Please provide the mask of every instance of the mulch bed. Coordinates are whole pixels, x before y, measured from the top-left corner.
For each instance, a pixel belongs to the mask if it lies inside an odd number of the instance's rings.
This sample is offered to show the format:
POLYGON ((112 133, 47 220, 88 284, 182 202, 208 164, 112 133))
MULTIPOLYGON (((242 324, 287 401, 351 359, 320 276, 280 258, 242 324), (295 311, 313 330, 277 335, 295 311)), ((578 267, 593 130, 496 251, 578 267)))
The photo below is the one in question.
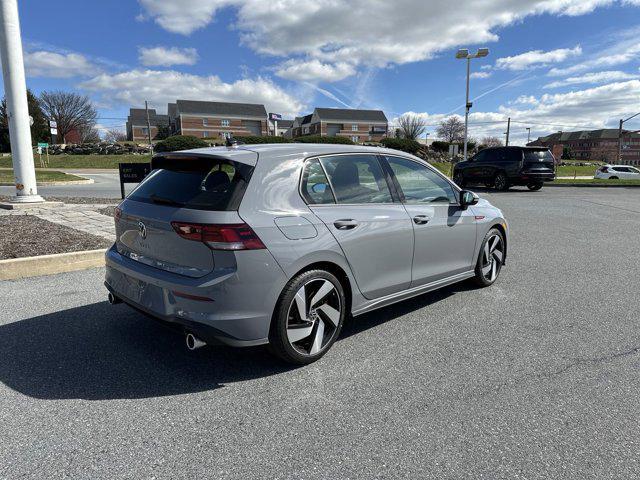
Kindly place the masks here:
POLYGON ((0 259, 7 259, 61 253, 108 248, 113 243, 103 238, 82 232, 29 215, 0 215, 0 259))
POLYGON ((97 210, 100 214, 108 216, 113 217, 115 212, 115 206, 110 206, 102 208, 101 208, 97 210))

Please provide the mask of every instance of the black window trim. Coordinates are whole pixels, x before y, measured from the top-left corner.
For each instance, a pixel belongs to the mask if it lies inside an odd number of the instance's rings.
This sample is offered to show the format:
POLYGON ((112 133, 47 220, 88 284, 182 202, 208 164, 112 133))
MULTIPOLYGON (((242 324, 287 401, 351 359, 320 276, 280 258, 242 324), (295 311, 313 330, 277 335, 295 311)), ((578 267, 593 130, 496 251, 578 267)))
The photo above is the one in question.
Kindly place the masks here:
POLYGON ((303 161, 298 184, 298 192, 306 206, 321 207, 344 206, 358 206, 381 205, 396 205, 401 204, 400 200, 394 185, 390 183, 391 179, 388 176, 379 153, 377 152, 345 152, 325 153, 317 155, 313 155, 306 158, 303 161), (338 203, 331 180, 322 163, 321 158, 327 157, 344 156, 346 155, 353 156, 355 155, 362 156, 366 155, 375 158, 379 165, 383 173, 392 198, 392 202, 376 203, 338 203), (335 203, 331 204, 324 204, 308 203, 302 192, 302 181, 304 173, 308 163, 314 160, 318 160, 321 167, 329 183, 335 203))

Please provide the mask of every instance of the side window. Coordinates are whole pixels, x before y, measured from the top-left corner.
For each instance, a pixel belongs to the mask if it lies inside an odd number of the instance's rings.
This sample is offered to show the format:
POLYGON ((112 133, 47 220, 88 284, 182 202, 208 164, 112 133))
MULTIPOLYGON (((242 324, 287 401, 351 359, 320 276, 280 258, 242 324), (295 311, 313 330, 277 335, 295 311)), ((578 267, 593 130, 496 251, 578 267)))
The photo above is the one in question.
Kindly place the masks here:
POLYGON ((511 162, 520 162, 523 158, 522 152, 520 149, 516 148, 512 148, 508 149, 505 149, 506 157, 506 161, 511 162))
POLYGON ((429 204, 438 203, 453 204, 457 203, 457 197, 453 188, 450 183, 427 167, 410 160, 397 157, 385 157, 405 197, 405 203, 410 204, 429 204))
POLYGON ((481 151, 477 153, 472 159, 473 162, 481 162, 485 160, 487 152, 485 151, 481 151))
POLYGON ((372 155, 338 155, 340 156, 323 157, 321 161, 329 177, 337 202, 342 204, 391 203, 393 200, 383 172, 377 158, 372 155))
POLYGON ((318 160, 311 160, 305 164, 301 186, 301 193, 308 204, 333 204, 335 201, 327 178, 318 160))

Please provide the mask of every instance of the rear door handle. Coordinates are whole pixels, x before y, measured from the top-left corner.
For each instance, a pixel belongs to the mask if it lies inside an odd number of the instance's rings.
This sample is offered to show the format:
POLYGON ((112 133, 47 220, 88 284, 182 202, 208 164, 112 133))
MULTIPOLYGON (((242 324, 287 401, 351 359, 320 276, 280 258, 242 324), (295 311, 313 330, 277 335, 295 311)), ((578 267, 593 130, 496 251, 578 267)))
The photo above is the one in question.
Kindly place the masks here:
POLYGON ((352 229, 358 226, 358 222, 356 220, 350 219, 339 219, 334 222, 334 226, 339 230, 347 230, 352 229))
POLYGON ((425 224, 429 222, 431 218, 426 215, 417 215, 413 217, 413 220, 415 224, 425 224))

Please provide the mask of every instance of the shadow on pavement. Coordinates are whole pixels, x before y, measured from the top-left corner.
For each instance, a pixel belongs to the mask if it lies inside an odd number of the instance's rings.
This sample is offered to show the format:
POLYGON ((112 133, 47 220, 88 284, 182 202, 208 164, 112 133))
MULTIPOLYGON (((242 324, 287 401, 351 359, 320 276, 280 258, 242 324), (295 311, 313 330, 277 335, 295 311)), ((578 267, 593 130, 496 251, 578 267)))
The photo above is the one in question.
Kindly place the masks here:
MULTIPOLYGON (((190 352, 184 347, 184 337, 173 330, 123 305, 111 307, 106 301, 44 315, 0 326, 0 381, 12 389, 31 397, 43 399, 63 399, 76 398, 92 400, 129 399, 165 396, 213 390, 227 383, 246 380, 278 374, 296 368, 284 364, 270 355, 264 347, 238 349, 221 346, 214 346, 190 352)), ((345 338, 375 327, 415 310, 426 307, 458 292, 472 288, 467 282, 427 294, 348 320, 340 337, 345 338)))

